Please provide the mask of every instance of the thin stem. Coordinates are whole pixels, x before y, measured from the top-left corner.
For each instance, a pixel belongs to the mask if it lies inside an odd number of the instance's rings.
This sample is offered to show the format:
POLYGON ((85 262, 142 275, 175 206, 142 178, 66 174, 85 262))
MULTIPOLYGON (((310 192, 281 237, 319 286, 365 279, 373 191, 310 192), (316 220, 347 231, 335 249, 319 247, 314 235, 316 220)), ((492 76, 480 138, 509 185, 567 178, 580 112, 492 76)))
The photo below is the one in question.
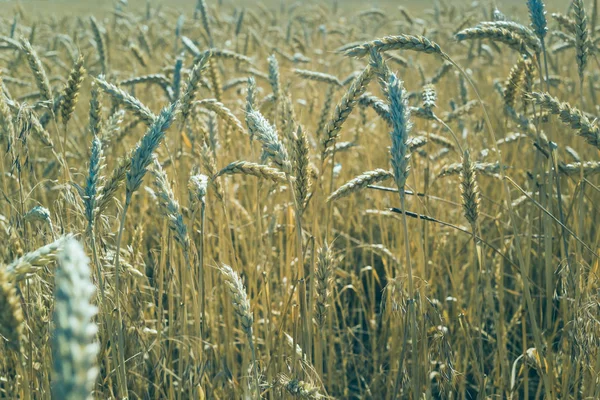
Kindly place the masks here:
POLYGON ((126 218, 126 214, 131 201, 131 194, 127 193, 124 207, 122 212, 116 245, 115 266, 115 301, 118 319, 117 329, 118 339, 118 351, 119 355, 118 362, 116 367, 118 380, 118 386, 119 396, 123 399, 127 399, 127 386, 124 351, 124 342, 122 320, 123 322, 120 304, 120 251, 123 232, 126 218))
POLYGON ((255 346, 254 346, 252 329, 251 327, 247 333, 248 342, 251 352, 251 356, 253 375, 254 381, 253 390, 255 394, 255 399, 260 399, 260 385, 258 372, 258 368, 256 354, 255 346))
POLYGON ((442 120, 436 116, 434 115, 436 122, 440 123, 443 126, 449 131, 455 142, 461 154, 465 153, 454 131, 442 120))
MULTIPOLYGON (((495 152, 497 155, 500 168, 500 173, 503 183, 508 209, 509 218, 515 232, 518 231, 515 220, 511 196, 506 177, 503 163, 494 132, 493 127, 486 108, 475 85, 466 72, 451 59, 447 56, 447 61, 451 62, 460 72, 465 78, 474 91, 483 110, 486 124, 491 137, 495 152)), ((515 237, 515 247, 519 262, 520 271, 522 278, 525 299, 527 307, 527 311, 532 327, 535 347, 542 357, 544 348, 541 333, 536 320, 535 309, 532 298, 528 274, 529 273, 518 237, 515 237)), ((549 366, 548 370, 541 373, 543 379, 545 394, 548 399, 554 398, 549 375, 550 375, 552 366, 551 360, 549 360, 549 366)))
MULTIPOLYGON (((412 376, 411 380, 413 384, 413 398, 419 398, 420 396, 419 362, 418 357, 419 352, 418 347, 417 327, 416 306, 415 292, 413 280, 413 273, 410 253, 409 232, 406 214, 403 212, 403 221, 405 245, 406 261, 407 265, 408 281, 409 309, 411 321, 410 323, 411 327, 412 361, 412 376)), ((399 192, 401 207, 405 211, 405 195, 402 188, 399 192)))
POLYGON ((23 390, 24 399, 28 399, 32 398, 30 390, 30 382, 29 375, 26 371, 26 365, 23 351, 20 351, 17 358, 19 365, 18 371, 21 371, 20 375, 22 376, 23 382, 21 386, 23 390))
POLYGON ((205 307, 205 303, 206 295, 205 291, 204 270, 204 245, 205 223, 205 213, 206 205, 204 200, 201 205, 200 220, 200 240, 198 246, 198 254, 199 276, 201 296, 201 304, 200 306, 201 324, 200 338, 202 342, 204 333, 206 328, 205 307))
MULTIPOLYGON (((100 309, 105 312, 105 320, 107 331, 111 336, 114 332, 113 327, 112 314, 108 308, 108 304, 106 298, 106 292, 101 267, 98 256, 97 247, 95 237, 95 224, 90 224, 89 226, 90 244, 92 252, 93 263, 96 271, 100 294, 100 309)), ((116 360, 118 355, 116 346, 110 346, 113 359, 116 360)), ((110 357, 106 356, 107 368, 109 368, 110 362, 110 357)), ((118 373, 117 378, 118 386, 121 377, 118 373)), ((95 218, 94 214, 93 218, 95 218)))
POLYGON ((299 292, 300 316, 302 323, 302 348, 306 348, 308 341, 308 326, 312 326, 307 319, 307 314, 306 291, 305 278, 304 255, 303 248, 302 225, 302 215, 298 200, 295 195, 294 183, 288 174, 288 183, 290 187, 290 193, 294 204, 296 238, 297 270, 299 271, 298 276, 298 280, 300 285, 299 292))

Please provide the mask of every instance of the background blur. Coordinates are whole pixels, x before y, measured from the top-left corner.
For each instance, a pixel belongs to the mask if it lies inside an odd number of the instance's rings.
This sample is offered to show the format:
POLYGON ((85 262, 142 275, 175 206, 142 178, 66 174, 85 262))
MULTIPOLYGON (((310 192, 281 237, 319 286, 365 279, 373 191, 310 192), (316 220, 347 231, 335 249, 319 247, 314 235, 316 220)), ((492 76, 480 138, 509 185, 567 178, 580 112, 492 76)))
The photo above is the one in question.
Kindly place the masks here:
MULTIPOLYGON (((8 4, 21 4, 27 11, 35 14, 48 13, 65 14, 95 14, 110 11, 114 2, 109 0, 24 0, 18 1, 8 0, 8 4)), ((407 6, 412 10, 431 8, 435 0, 373 0, 369 2, 372 7, 381 9, 394 8, 400 5, 407 6)), ((471 3, 479 3, 487 7, 491 4, 497 4, 500 9, 506 13, 515 8, 526 10, 526 0, 502 0, 498 1, 475 1, 471 3)), ((195 0, 151 0, 151 5, 161 4, 165 6, 193 10, 196 2, 195 0)), ((339 4, 345 7, 356 7, 363 10, 365 6, 365 0, 339 0, 339 4)), ((546 0, 546 5, 551 9, 567 8, 570 0, 546 0)), ((248 6, 259 2, 255 0, 223 0, 222 4, 244 5, 248 6)), ((131 0, 127 3, 131 6, 145 7, 147 0, 131 0)), ((282 0, 260 0, 261 3, 274 6, 280 4, 282 0)), ((333 3, 333 0, 314 1, 304 0, 304 4, 318 3, 323 4, 333 3)), ((444 0, 445 3, 464 3, 470 0, 444 0)), ((295 0, 284 0, 284 4, 292 4, 298 2, 295 0)), ((209 4, 219 0, 208 0, 209 4)))

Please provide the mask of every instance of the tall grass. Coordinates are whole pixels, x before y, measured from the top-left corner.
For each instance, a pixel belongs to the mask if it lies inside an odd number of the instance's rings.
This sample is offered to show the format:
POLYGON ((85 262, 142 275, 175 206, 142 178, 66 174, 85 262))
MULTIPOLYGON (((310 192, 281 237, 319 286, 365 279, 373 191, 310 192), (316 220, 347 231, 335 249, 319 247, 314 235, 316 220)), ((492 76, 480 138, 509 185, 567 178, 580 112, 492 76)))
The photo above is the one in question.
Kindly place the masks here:
POLYGON ((600 398, 599 183, 597 1, 574 0, 567 11, 539 0, 524 0, 515 8, 465 2, 436 2, 427 10, 388 0, 376 8, 343 1, 264 4, 257 2, 198 0, 181 9, 148 2, 146 8, 124 2, 103 5, 107 12, 76 19, 60 8, 38 18, 26 3, 6 8, 0 19, 0 235, 4 242, 0 272, 0 398, 237 399, 348 399, 600 398))

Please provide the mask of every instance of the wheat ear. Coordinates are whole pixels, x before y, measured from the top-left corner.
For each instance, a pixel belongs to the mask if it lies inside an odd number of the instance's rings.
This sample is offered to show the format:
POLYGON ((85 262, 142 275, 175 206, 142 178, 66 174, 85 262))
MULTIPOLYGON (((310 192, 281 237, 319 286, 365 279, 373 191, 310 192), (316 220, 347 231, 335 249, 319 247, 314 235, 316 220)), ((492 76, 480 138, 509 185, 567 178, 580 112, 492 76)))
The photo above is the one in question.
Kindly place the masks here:
POLYGON ((95 341, 97 327, 92 321, 97 313, 97 309, 91 302, 95 289, 90 279, 89 259, 85 254, 81 245, 73 239, 68 239, 59 255, 59 267, 56 273, 56 281, 54 315, 54 328, 52 338, 52 347, 54 367, 52 377, 52 395, 57 398, 69 400, 84 399, 92 399, 91 392, 99 371, 95 361, 100 347, 95 341))

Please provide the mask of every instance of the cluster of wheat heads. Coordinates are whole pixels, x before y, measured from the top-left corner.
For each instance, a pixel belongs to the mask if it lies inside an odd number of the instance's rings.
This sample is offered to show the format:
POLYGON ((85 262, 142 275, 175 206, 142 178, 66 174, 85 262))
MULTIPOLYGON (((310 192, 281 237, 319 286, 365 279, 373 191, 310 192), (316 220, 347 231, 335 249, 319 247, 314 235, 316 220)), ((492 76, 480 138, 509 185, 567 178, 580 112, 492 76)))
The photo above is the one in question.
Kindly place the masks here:
POLYGON ((40 18, 25 6, 7 7, 0 18, 0 238, 0 399, 234 399, 339 398, 406 399, 537 398, 560 399, 600 398, 599 153, 600 32, 597 1, 572 0, 567 9, 547 10, 542 0, 524 0, 514 8, 498 9, 485 2, 437 1, 425 12, 383 1, 380 9, 358 9, 343 1, 280 3, 273 7, 256 2, 200 0, 179 10, 149 2, 144 10, 117 1, 100 15, 72 17, 58 8, 40 18))

